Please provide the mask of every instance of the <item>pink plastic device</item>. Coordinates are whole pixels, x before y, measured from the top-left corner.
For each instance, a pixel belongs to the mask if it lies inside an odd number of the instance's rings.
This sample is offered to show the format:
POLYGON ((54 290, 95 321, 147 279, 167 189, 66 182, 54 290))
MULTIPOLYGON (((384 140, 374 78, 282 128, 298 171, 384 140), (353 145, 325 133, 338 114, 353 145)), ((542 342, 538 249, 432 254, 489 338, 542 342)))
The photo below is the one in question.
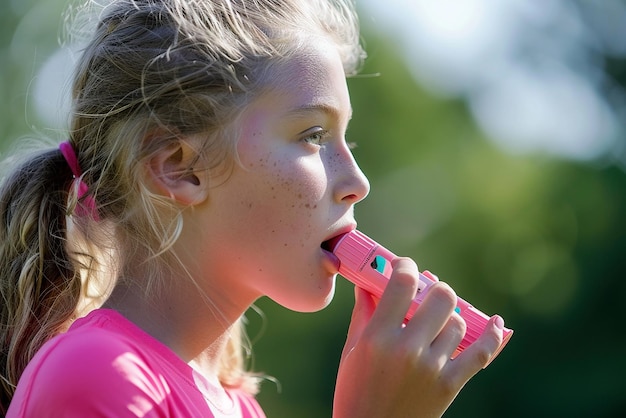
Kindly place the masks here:
MULTIPOLYGON (((340 260, 339 273, 357 286, 371 293, 377 298, 381 297, 391 275, 392 268, 391 261, 398 257, 361 232, 354 230, 330 241, 330 249, 340 260)), ((489 317, 458 296, 457 306, 455 310, 466 322, 467 330, 465 335, 452 357, 454 358, 477 339, 482 333, 488 323, 489 317)), ((420 273, 420 282, 417 294, 406 316, 407 321, 411 318, 435 281, 420 273)), ((513 330, 504 327, 503 334, 503 340, 500 346, 490 360, 490 362, 498 355, 511 338, 513 330)))

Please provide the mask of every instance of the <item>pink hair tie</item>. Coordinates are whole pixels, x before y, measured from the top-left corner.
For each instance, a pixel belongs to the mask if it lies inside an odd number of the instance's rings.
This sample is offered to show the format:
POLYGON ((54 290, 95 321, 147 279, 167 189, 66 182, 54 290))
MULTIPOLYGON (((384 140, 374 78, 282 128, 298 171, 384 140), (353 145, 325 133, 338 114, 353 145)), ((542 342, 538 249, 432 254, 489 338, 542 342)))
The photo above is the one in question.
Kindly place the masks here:
POLYGON ((58 146, 72 172, 74 180, 71 187, 77 187, 77 196, 79 200, 79 203, 75 210, 77 215, 80 216, 90 215, 95 220, 99 219, 95 201, 92 196, 88 195, 89 188, 86 183, 82 180, 82 172, 75 152, 73 147, 69 141, 64 141, 58 146))

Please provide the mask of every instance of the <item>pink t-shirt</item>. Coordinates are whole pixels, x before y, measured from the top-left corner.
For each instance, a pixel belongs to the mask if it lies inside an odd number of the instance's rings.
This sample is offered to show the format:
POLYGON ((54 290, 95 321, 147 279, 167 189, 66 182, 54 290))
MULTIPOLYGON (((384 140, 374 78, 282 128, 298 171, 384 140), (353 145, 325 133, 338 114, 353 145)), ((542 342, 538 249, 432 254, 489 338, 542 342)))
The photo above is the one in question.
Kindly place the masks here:
POLYGON ((211 386, 167 347, 113 310, 99 309, 76 321, 67 332, 52 339, 42 347, 27 367, 21 378, 7 414, 7 418, 22 417, 117 417, 164 417, 265 418, 264 413, 254 398, 241 391, 235 390, 227 391, 232 401, 220 408, 208 401, 206 394, 211 391, 211 386))

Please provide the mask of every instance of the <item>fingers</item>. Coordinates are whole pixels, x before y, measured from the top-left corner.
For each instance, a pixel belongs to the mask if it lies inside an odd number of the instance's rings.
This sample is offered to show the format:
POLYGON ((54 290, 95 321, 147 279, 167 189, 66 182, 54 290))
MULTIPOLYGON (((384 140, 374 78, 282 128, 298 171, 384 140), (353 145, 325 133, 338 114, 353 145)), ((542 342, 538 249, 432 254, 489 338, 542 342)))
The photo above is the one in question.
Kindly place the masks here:
POLYGON ((340 365, 336 388, 334 405, 337 415, 377 417, 400 416, 416 416, 416 405, 419 405, 419 416, 441 416, 465 384, 488 363, 501 344, 504 323, 499 316, 492 317, 480 337, 471 345, 451 360, 466 331, 466 324, 462 317, 454 312, 458 301, 455 292, 446 284, 438 281, 434 275, 424 274, 434 281, 416 309, 411 307, 417 291, 420 276, 414 261, 404 258, 393 260, 393 273, 380 300, 375 299, 367 292, 357 288, 355 306, 346 344, 340 365), (407 312, 414 312, 411 320, 406 321, 407 312))
POLYGON ((424 342, 432 342, 442 331, 448 322, 457 304, 457 296, 450 286, 443 282, 438 282, 431 286, 428 292, 420 306, 407 326, 407 330, 410 330, 424 342))
POLYGON ((452 356, 463 339, 467 327, 466 323, 460 315, 453 313, 448 320, 439 334, 435 338, 431 345, 432 353, 438 353, 439 362, 447 362, 452 356))
POLYGON ((376 308, 376 304, 372 296, 366 291, 355 286, 355 304, 353 310, 346 343, 344 349, 346 353, 355 345, 363 331, 363 330, 368 324, 376 308))
POLYGON ((502 342, 504 322, 500 316, 494 315, 489 321, 480 337, 455 358, 455 360, 450 362, 448 372, 457 380, 457 384, 461 385, 472 377, 479 371, 488 365, 492 357, 496 352, 502 342))
POLYGON ((393 273, 379 302, 364 290, 356 289, 356 299, 347 341, 338 374, 334 405, 338 415, 377 417, 400 416, 416 416, 416 405, 419 405, 419 416, 441 416, 467 382, 480 370, 486 366, 502 342, 503 322, 500 317, 492 316, 480 337, 452 360, 451 358, 465 335, 466 324, 462 317, 454 312, 458 301, 455 292, 446 284, 438 281, 435 276, 429 273, 424 276, 434 281, 416 309, 411 307, 417 291, 420 276, 414 261, 402 257, 393 261, 393 273), (411 320, 406 321, 407 312, 414 312, 411 320))
POLYGON ((371 320, 371 326, 378 329, 387 328, 391 328, 395 329, 401 326, 418 288, 419 280, 419 274, 417 266, 413 260, 406 258, 397 258, 392 262, 393 272, 371 320))

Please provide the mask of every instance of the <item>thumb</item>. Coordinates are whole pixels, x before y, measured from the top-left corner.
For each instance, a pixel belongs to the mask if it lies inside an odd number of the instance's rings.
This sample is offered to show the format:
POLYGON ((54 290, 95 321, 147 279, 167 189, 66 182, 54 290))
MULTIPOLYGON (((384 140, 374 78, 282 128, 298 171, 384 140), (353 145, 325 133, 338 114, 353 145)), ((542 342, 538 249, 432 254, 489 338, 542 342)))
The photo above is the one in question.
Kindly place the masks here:
POLYGON ((354 347, 359 339, 363 331, 369 322, 376 308, 376 303, 373 296, 368 292, 356 286, 355 287, 355 303, 352 314, 346 342, 343 352, 342 358, 346 356, 354 347))

